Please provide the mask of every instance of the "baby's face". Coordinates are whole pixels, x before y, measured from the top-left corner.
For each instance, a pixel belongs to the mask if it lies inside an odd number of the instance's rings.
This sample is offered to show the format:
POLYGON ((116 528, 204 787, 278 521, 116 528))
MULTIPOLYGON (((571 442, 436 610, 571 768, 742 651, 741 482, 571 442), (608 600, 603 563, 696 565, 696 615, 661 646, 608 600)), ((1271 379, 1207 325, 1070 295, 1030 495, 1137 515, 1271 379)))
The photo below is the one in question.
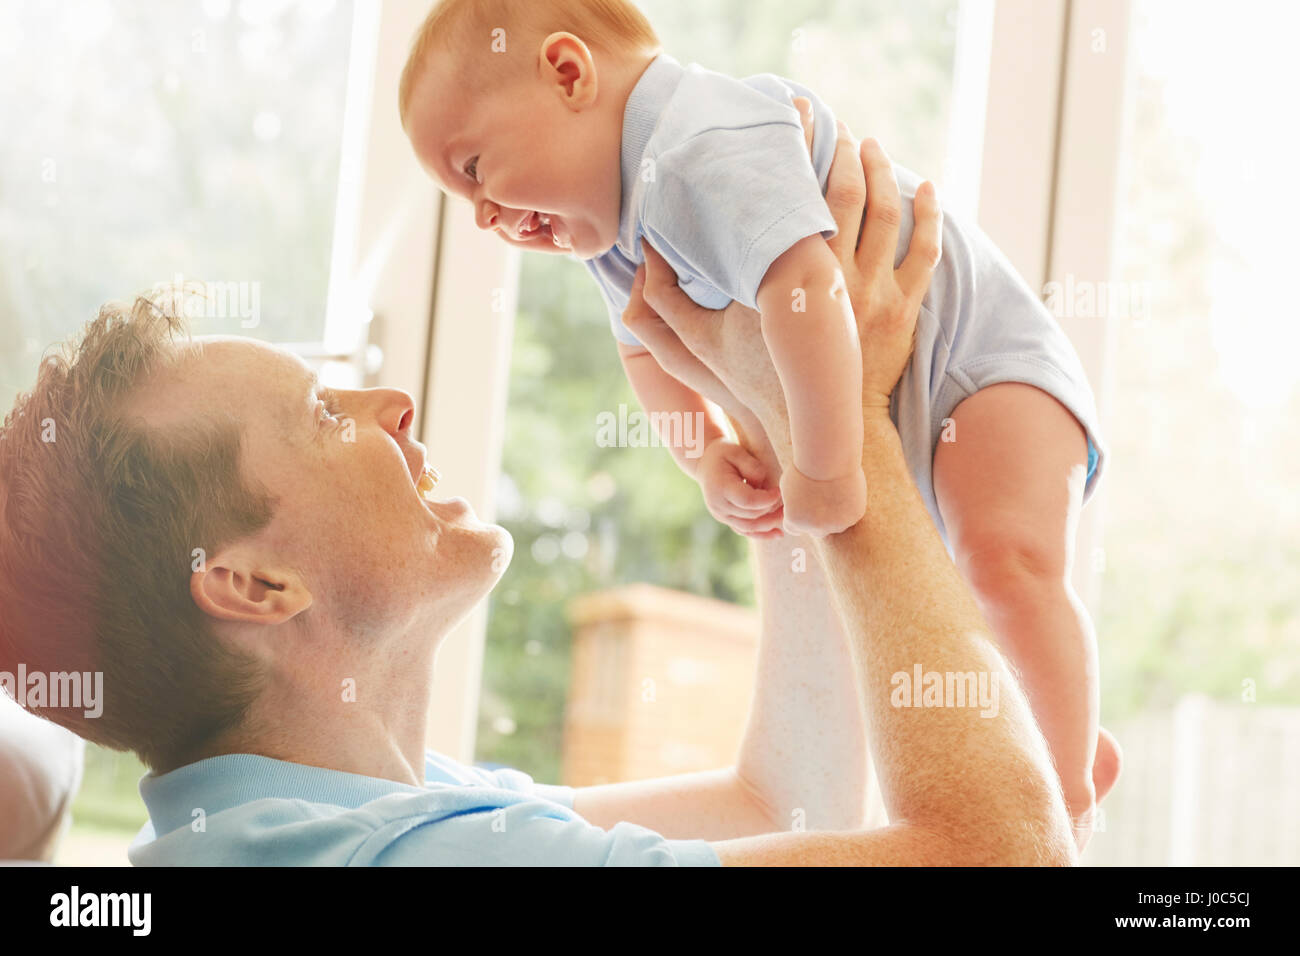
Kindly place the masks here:
POLYGON ((449 71, 432 63, 415 87, 407 117, 407 130, 419 161, 444 191, 471 201, 479 228, 496 231, 508 243, 535 251, 594 258, 609 250, 617 240, 621 194, 622 111, 606 107, 610 97, 599 97, 587 107, 575 108, 543 77, 530 77, 471 101, 449 71))

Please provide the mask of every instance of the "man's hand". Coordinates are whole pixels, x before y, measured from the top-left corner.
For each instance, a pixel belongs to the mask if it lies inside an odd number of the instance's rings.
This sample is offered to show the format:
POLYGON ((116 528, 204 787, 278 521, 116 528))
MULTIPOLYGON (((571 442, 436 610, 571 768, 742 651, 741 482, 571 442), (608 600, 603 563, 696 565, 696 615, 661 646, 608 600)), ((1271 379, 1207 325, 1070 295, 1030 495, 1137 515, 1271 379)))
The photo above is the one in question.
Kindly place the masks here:
MULTIPOLYGON (((888 408, 889 396, 910 359, 916 319, 941 249, 942 216, 931 184, 922 185, 914 200, 915 226, 908 253, 897 272, 892 267, 901 218, 901 198, 889 159, 873 139, 859 147, 842 123, 826 196, 839 232, 829 243, 841 264, 858 324, 863 354, 864 408, 888 408)), ((773 454, 783 468, 791 463, 789 423, 779 379, 762 339, 759 313, 734 303, 721 312, 700 308, 680 289, 670 266, 644 241, 646 263, 638 273, 624 321, 630 331, 650 350, 664 370, 718 403, 742 429, 759 427, 770 441, 773 454)))
MULTIPOLYGON (((785 420, 785 402, 780 382, 764 343, 758 311, 733 303, 721 312, 699 307, 678 287, 674 271, 644 239, 645 264, 638 270, 629 306, 623 317, 626 327, 644 344, 665 371, 719 404, 732 418, 765 428, 769 421, 785 420), (747 371, 744 378, 735 378, 724 368, 724 364, 747 371), (729 357, 726 363, 719 361, 724 354, 729 357)), ((787 462, 790 445, 788 421, 776 434, 768 433, 782 462, 787 462)))

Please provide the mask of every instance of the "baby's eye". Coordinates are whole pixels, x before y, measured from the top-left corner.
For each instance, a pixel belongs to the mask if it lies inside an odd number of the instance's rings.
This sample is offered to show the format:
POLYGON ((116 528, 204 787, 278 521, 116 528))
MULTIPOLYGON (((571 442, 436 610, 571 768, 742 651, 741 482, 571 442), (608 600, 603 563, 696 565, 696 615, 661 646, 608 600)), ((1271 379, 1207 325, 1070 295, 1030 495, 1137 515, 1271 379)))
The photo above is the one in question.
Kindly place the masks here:
POLYGON ((479 157, 475 156, 466 164, 465 171, 468 176, 477 183, 478 181, 477 165, 479 157))

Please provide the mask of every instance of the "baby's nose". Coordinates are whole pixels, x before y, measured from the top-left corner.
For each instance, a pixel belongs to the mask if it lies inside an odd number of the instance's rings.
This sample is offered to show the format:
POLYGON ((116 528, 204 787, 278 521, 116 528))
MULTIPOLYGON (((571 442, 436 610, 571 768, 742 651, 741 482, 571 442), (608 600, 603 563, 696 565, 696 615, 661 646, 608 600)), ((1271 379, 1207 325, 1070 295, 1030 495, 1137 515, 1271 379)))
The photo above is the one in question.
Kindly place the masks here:
POLYGON ((485 230, 495 229, 499 221, 499 210, 485 202, 479 208, 477 219, 478 228, 485 230))

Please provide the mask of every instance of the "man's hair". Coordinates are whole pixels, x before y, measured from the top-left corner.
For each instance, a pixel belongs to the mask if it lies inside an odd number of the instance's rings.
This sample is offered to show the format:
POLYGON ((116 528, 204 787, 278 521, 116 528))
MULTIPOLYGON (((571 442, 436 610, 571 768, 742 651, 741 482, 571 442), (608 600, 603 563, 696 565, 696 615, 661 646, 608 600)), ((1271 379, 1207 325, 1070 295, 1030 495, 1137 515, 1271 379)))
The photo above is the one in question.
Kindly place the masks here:
POLYGON ((527 67, 536 51, 532 44, 555 32, 571 32, 594 50, 609 53, 657 53, 662 46, 650 22, 631 0, 438 0, 416 33, 399 85, 399 112, 405 125, 412 92, 431 54, 454 56, 461 78, 474 94, 486 89, 488 76, 500 78, 513 77, 512 68, 527 67), (495 51, 496 30, 505 44, 505 53, 495 51), (523 59, 514 55, 521 49, 527 56, 523 59), (486 63, 499 67, 489 72, 486 63))
POLYGON ((208 740, 240 726, 266 677, 252 661, 223 647, 189 591, 194 560, 269 525, 276 503, 264 490, 247 486, 240 473, 241 427, 221 414, 175 426, 150 427, 127 411, 127 403, 153 375, 177 365, 173 336, 184 331, 184 322, 153 296, 106 304, 81 332, 42 360, 35 387, 20 396, 0 428, 0 671, 17 675, 20 663, 30 672, 103 672, 101 715, 87 718, 84 708, 27 708, 101 746, 134 752, 159 774, 184 764, 208 740))

